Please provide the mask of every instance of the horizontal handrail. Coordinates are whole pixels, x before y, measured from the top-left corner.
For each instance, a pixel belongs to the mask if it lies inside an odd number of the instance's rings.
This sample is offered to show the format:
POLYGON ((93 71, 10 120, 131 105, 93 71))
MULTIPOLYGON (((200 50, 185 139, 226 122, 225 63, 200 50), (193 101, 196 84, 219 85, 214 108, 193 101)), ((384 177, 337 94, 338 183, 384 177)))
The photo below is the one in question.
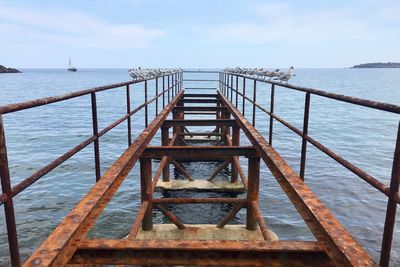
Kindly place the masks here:
POLYGON ((162 75, 158 77, 151 78, 120 83, 103 86, 97 87, 92 88, 65 94, 57 96, 46 97, 38 99, 32 100, 0 106, 0 114, 4 114, 31 108, 49 104, 58 102, 90 94, 93 93, 113 89, 120 88, 129 85, 139 83, 150 80, 154 80, 159 78, 169 76, 177 73, 169 73, 171 74, 162 75))
POLYGON ((289 84, 267 80, 262 79, 234 73, 226 72, 226 74, 233 75, 244 78, 266 83, 275 85, 303 92, 308 92, 312 94, 328 98, 337 100, 362 106, 389 112, 400 114, 400 106, 398 105, 392 104, 376 101, 360 98, 339 94, 328 92, 321 90, 289 84))
MULTIPOLYGON (((259 109, 287 127, 289 129, 305 139, 321 151, 352 172, 384 194, 388 197, 390 197, 390 188, 376 178, 370 175, 352 163, 348 161, 331 150, 310 136, 308 135, 304 135, 302 131, 278 116, 272 113, 248 97, 232 87, 225 83, 221 82, 225 86, 239 95, 254 105, 259 109)), ((400 204, 400 195, 398 192, 397 195, 393 197, 393 200, 400 204)))

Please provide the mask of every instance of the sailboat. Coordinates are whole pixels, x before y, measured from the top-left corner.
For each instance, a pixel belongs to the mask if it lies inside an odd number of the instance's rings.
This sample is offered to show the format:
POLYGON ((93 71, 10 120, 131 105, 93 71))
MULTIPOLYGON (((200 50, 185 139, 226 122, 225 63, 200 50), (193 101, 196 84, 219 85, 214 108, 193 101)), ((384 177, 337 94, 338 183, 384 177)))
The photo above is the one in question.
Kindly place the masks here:
POLYGON ((69 57, 69 68, 66 70, 70 71, 75 72, 77 71, 77 68, 72 66, 71 64, 71 60, 69 57))

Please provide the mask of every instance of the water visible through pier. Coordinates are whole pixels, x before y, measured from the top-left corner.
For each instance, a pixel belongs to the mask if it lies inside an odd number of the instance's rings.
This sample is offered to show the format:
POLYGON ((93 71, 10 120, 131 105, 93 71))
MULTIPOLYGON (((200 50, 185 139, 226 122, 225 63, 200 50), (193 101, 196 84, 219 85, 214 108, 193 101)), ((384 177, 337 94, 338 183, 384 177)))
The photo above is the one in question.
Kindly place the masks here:
MULTIPOLYGON (((330 148, 385 182, 389 182, 398 118, 393 115, 333 101, 320 99, 313 101, 309 132, 330 148)), ((90 97, 78 100, 56 104, 10 115, 5 118, 10 164, 13 184, 27 176, 91 134, 90 97), (60 115, 54 116, 55 109, 60 115), (29 143, 22 142, 26 137, 29 143)), ((386 200, 382 195, 324 155, 309 146, 306 176, 307 183, 347 228, 377 259, 380 246, 386 200)), ((43 240, 94 183, 92 147, 88 147, 49 175, 16 198, 16 213, 22 255, 24 260, 43 240)), ((63 71, 27 70, 23 74, 0 76, 0 105, 50 95, 57 95, 67 91, 128 80, 126 70, 101 70, 83 71, 73 74, 63 71)), ((296 78, 291 83, 321 88, 329 91, 397 104, 400 104, 400 79, 399 70, 339 69, 315 70, 298 70, 296 78)), ((260 205, 268 225, 283 239, 296 238, 312 239, 311 235, 302 221, 267 169, 263 166, 261 176, 260 205)), ((121 237, 127 234, 139 205, 137 201, 140 197, 138 166, 136 166, 103 214, 91 235, 98 237, 121 237)), ((294 169, 298 171, 301 139, 277 123, 274 135, 274 146, 294 169)), ((98 95, 100 129, 126 112, 123 106, 124 91, 119 89, 98 95)), ((301 127, 303 107, 303 95, 279 90, 276 105, 276 112, 296 126, 301 127)), ((101 142, 102 167, 104 171, 126 147, 126 128, 122 125, 103 138, 101 142)), ((192 209, 189 205, 177 208, 176 213, 185 222, 190 223, 199 216, 197 223, 216 223, 225 213, 223 204, 211 210, 207 207, 192 209)), ((189 163, 185 165, 192 172, 194 177, 202 177, 212 171, 212 167, 199 163, 189 163)), ((2 228, 0 239, 0 265, 8 265, 6 231, 2 228)), ((258 112, 256 125, 259 131, 267 134, 268 122, 266 115, 258 112)), ((143 129, 143 114, 139 113, 133 117, 133 131, 136 137, 143 129)), ((269 86, 259 85, 257 102, 268 104, 269 86)), ((392 264, 400 264, 400 241, 396 238, 393 245, 392 264)), ((133 86, 133 106, 144 101, 141 86, 133 86)), ((196 193, 200 196, 213 196, 220 193, 196 193)), ((236 222, 243 222, 245 215, 240 213, 236 222)), ((4 214, 0 212, 0 225, 4 226, 4 214)), ((228 179, 229 175, 226 171, 218 179, 228 179)), ((152 144, 157 144, 161 141, 157 135, 152 144)), ((400 235, 398 222, 394 236, 400 235)), ((150 106, 151 120, 154 115, 154 107, 150 106)), ((155 222, 163 218, 156 215, 155 222)))

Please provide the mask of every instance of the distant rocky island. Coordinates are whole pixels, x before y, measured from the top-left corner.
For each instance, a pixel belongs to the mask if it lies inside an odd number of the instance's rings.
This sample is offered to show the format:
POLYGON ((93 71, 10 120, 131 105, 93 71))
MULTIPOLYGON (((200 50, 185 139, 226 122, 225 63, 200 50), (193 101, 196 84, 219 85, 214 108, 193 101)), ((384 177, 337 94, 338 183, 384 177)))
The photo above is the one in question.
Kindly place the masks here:
POLYGON ((385 63, 380 62, 378 63, 368 63, 356 65, 351 68, 400 68, 400 63, 393 62, 389 62, 385 63))
POLYGON ((14 68, 8 68, 2 65, 0 65, 0 73, 20 73, 22 72, 14 68))

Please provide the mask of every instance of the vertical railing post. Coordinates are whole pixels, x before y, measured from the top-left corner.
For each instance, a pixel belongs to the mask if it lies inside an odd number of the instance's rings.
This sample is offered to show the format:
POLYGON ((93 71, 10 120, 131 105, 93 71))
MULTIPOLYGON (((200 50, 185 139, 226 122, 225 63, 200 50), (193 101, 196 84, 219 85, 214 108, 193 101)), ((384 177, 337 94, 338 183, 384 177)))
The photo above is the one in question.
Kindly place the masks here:
POLYGON ((242 109, 242 113, 244 117, 245 115, 245 109, 246 97, 245 99, 246 93, 246 79, 247 78, 243 77, 243 96, 242 109))
POLYGON ((181 81, 181 88, 180 88, 182 91, 183 87, 183 69, 181 72, 180 83, 181 81))
POLYGON ((231 94, 230 97, 230 101, 232 104, 233 100, 233 90, 234 92, 233 83, 233 75, 231 75, 231 81, 230 85, 231 83, 230 94, 231 94))
POLYGON ((171 88, 171 97, 172 95, 171 100, 174 96, 175 90, 175 75, 173 74, 171 74, 171 85, 172 83, 171 88))
POLYGON ((127 122, 128 146, 132 145, 131 144, 131 118, 130 114, 131 110, 130 103, 130 90, 129 83, 126 87, 126 91, 127 105, 126 104, 128 119, 127 117, 127 122))
POLYGON ((253 201, 255 201, 258 203, 259 186, 260 164, 260 157, 249 157, 248 162, 248 177, 247 200, 247 210, 246 229, 253 231, 257 229, 257 220, 255 214, 256 210, 253 210, 253 206, 249 204, 253 201))
MULTIPOLYGON (((161 138, 162 146, 168 146, 169 144, 169 128, 164 126, 161 126, 161 138)), ((162 179, 164 182, 168 182, 170 178, 170 170, 168 160, 164 166, 162 173, 162 179)))
POLYGON ((162 92, 163 96, 162 102, 163 106, 163 110, 165 107, 165 76, 163 76, 162 79, 162 88, 163 94, 162 92))
MULTIPOLYGON (((233 126, 232 129, 232 146, 239 146, 240 144, 240 127, 238 126, 233 126)), ((231 182, 234 183, 238 181, 238 170, 232 159, 231 167, 232 165, 231 176, 231 182)))
POLYGON ((236 96, 235 103, 235 107, 238 108, 238 94, 239 96, 238 92, 239 86, 238 87, 239 78, 237 74, 236 76, 236 96))
POLYGON ((252 123, 253 127, 255 126, 256 114, 256 80, 254 80, 253 95, 253 110, 252 123))
POLYGON ((303 123, 303 127, 302 146, 301 154, 300 173, 300 177, 304 182, 305 170, 307 144, 307 140, 306 137, 308 133, 309 112, 310 104, 310 92, 307 92, 305 98, 304 116, 303 123))
POLYGON ((226 94, 227 98, 228 99, 229 99, 230 85, 230 74, 227 74, 227 96, 226 94))
POLYGON ((397 203, 395 199, 398 194, 399 190, 400 178, 400 123, 399 123, 393 161, 391 177, 389 193, 386 214, 382 244, 381 249, 380 262, 380 266, 385 267, 389 266, 391 249, 395 222, 396 216, 397 203))
POLYGON ((170 75, 168 74, 167 78, 167 82, 168 88, 167 89, 168 103, 170 102, 170 75))
POLYGON ((225 73, 224 86, 225 84, 224 89, 224 94, 227 98, 228 96, 228 75, 229 74, 225 73))
POLYGON ((271 89, 271 95, 270 112, 270 116, 269 133, 269 144, 272 146, 273 127, 273 123, 274 105, 274 98, 275 86, 276 85, 272 84, 271 89))
POLYGON ((145 88, 145 128, 149 127, 148 126, 148 87, 147 80, 145 80, 145 86, 144 84, 145 88))
POLYGON ((12 267, 20 267, 20 261, 17 232, 12 193, 9 169, 8 163, 8 159, 6 145, 5 134, 3 121, 2 114, 0 114, 0 176, 1 180, 2 192, 6 197, 4 204, 5 219, 6 223, 8 241, 11 261, 12 267))
POLYGON ((156 81, 156 86, 155 84, 156 90, 155 88, 156 92, 156 104, 155 102, 156 108, 155 106, 156 112, 156 117, 158 114, 158 104, 159 100, 158 91, 158 78, 157 76, 155 83, 156 81))
POLYGON ((141 198, 142 204, 144 201, 148 201, 149 203, 148 207, 143 218, 142 225, 142 229, 146 231, 152 230, 153 227, 152 210, 152 160, 149 158, 140 158, 140 162, 141 190, 141 198))
POLYGON ((92 118, 93 134, 95 138, 93 144, 94 142, 94 148, 95 166, 96 182, 100 180, 101 177, 100 162, 99 139, 98 132, 98 126, 97 111, 97 107, 96 94, 94 91, 91 95, 92 116, 92 118))

